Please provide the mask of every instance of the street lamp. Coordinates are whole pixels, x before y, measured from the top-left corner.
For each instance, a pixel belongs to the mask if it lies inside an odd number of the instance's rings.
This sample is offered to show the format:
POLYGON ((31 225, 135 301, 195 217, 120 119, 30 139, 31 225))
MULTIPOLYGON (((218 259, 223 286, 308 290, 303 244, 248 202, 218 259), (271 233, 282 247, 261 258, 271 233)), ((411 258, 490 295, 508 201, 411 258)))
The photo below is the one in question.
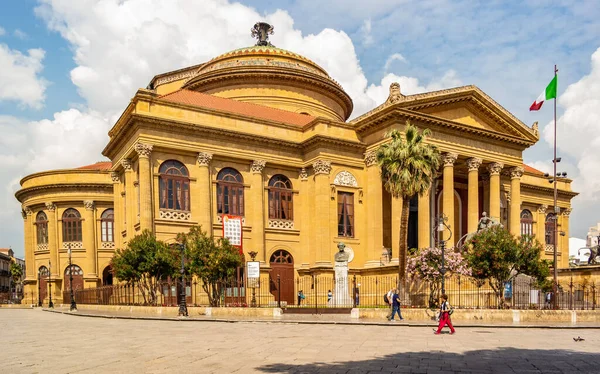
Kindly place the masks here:
POLYGON ((436 225, 436 229, 438 233, 438 238, 442 254, 442 261, 441 265, 440 272, 442 276, 442 294, 445 294, 445 275, 446 271, 445 264, 445 250, 446 242, 452 238, 452 231, 447 223, 448 219, 446 215, 442 213, 437 219, 436 225), (448 229, 449 235, 445 241, 443 237, 443 232, 448 229))
POLYGON ((49 291, 49 308, 54 308, 54 305, 52 300, 52 296, 51 277, 51 260, 49 260, 49 271, 48 275, 49 291))
POLYGON ((68 249, 69 263, 69 269, 70 291, 70 311, 77 311, 77 307, 74 296, 73 289, 73 276, 72 271, 73 273, 72 260, 72 252, 70 242, 67 242, 68 249))
POLYGON ((560 213, 560 209, 557 204, 557 198, 558 194, 557 189, 557 178, 560 177, 564 178, 568 176, 566 172, 557 172, 557 163, 561 162, 561 158, 556 156, 556 120, 555 123, 555 141, 554 148, 553 171, 553 176, 551 179, 549 173, 545 173, 543 177, 549 178, 549 183, 553 184, 554 190, 554 214, 553 218, 554 222, 553 235, 554 240, 553 257, 553 308, 557 310, 557 290, 558 292, 557 268, 558 234, 559 236, 558 227, 558 214, 560 213))
POLYGON ((38 306, 41 307, 42 307, 41 292, 41 275, 39 270, 38 273, 38 306))
POLYGON ((180 244, 181 256, 181 267, 180 271, 181 275, 181 287, 180 302, 178 316, 188 316, 188 313, 186 301, 186 296, 185 273, 184 265, 185 257, 185 242, 180 244))

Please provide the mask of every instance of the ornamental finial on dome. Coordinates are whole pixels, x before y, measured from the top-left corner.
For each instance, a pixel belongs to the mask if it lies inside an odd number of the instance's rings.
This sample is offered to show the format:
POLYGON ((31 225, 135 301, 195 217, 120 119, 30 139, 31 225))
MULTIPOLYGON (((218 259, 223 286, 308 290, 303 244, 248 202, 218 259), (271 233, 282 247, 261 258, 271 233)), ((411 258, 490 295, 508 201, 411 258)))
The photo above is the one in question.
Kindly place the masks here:
POLYGON ((273 46, 268 40, 268 35, 272 35, 274 32, 274 27, 266 22, 257 22, 251 30, 251 35, 259 41, 255 44, 258 46, 273 46))

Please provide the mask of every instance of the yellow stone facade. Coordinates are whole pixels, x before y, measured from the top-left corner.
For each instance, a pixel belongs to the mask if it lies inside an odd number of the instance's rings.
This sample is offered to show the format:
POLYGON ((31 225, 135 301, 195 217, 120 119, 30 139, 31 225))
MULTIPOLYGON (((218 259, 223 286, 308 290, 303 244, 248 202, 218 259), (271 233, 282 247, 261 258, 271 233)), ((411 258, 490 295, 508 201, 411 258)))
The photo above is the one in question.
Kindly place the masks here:
MULTIPOLYGON (((442 212, 449 216, 453 243, 475 229, 484 211, 518 235, 528 230, 545 244, 547 215, 555 211, 552 186, 542 173, 523 164, 522 152, 539 140, 538 126, 528 127, 474 85, 414 95, 403 95, 398 84, 391 85, 389 98, 378 107, 349 121, 353 103, 337 82, 315 63, 295 53, 269 46, 256 46, 229 52, 206 63, 156 76, 146 89, 139 89, 109 133, 110 139, 102 154, 112 161, 107 170, 77 169, 38 173, 24 178, 16 195, 23 207, 28 292, 35 291, 38 268, 52 260, 52 279, 57 297, 62 289, 66 255, 61 216, 68 207, 82 213, 83 235, 72 256, 83 271, 86 287, 100 284, 115 248, 122 248, 132 237, 149 228, 162 240, 173 241, 176 234, 198 224, 218 237, 222 235, 222 200, 230 202, 226 210, 243 209, 243 253, 255 251, 265 273, 271 268, 271 256, 280 249, 292 255, 295 273, 331 272, 337 243, 342 241, 355 252, 350 268, 354 273, 397 272, 401 199, 394 199, 383 188, 374 153, 391 129, 403 129, 407 121, 433 132, 428 141, 444 152, 443 168, 428 194, 412 200, 409 230, 410 246, 426 247, 432 245, 432 222, 442 212), (101 213, 107 208, 114 208, 114 233, 111 245, 101 241, 101 213), (37 245, 35 217, 42 210, 48 217, 48 247, 37 245), (292 202, 276 202, 271 196, 281 192, 270 183, 275 180, 290 182, 285 192, 292 202), (223 196, 226 181, 217 179, 231 171, 238 179, 223 196)), ((558 211, 559 222, 559 268, 568 267, 569 215, 573 196, 569 179, 559 178, 558 211)), ((553 247, 549 242, 544 258, 551 259, 553 247)))

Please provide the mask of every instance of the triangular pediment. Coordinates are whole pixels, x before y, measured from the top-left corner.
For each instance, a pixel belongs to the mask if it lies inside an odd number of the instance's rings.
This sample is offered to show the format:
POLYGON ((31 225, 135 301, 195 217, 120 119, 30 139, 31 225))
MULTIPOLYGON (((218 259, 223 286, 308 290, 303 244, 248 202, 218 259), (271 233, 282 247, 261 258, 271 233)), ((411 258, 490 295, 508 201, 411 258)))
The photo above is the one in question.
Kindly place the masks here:
POLYGON ((390 95, 386 102, 368 113, 352 121, 354 123, 366 121, 370 117, 388 108, 394 108, 421 114, 445 121, 450 121, 474 128, 520 139, 533 144, 539 139, 539 135, 536 124, 531 128, 518 119, 481 90, 475 86, 466 86, 443 90, 405 96, 399 93, 399 87, 390 87, 390 95))

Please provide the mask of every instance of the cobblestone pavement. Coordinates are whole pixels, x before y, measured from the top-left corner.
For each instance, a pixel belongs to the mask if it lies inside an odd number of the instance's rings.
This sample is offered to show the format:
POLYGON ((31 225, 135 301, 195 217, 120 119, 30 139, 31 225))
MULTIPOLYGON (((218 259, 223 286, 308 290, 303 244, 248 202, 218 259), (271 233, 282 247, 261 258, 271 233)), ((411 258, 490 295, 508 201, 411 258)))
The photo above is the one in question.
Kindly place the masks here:
POLYGON ((435 336, 429 327, 405 327, 291 324, 261 322, 251 323, 232 323, 106 319, 71 316, 34 310, 6 310, 0 310, 0 335, 4 360, 0 368, 1 373, 168 373, 176 372, 199 373, 371 373, 454 373, 553 373, 600 372, 599 335, 597 330, 517 329, 462 328, 454 335, 435 336), (586 340, 578 342, 572 339, 578 335, 586 340))

